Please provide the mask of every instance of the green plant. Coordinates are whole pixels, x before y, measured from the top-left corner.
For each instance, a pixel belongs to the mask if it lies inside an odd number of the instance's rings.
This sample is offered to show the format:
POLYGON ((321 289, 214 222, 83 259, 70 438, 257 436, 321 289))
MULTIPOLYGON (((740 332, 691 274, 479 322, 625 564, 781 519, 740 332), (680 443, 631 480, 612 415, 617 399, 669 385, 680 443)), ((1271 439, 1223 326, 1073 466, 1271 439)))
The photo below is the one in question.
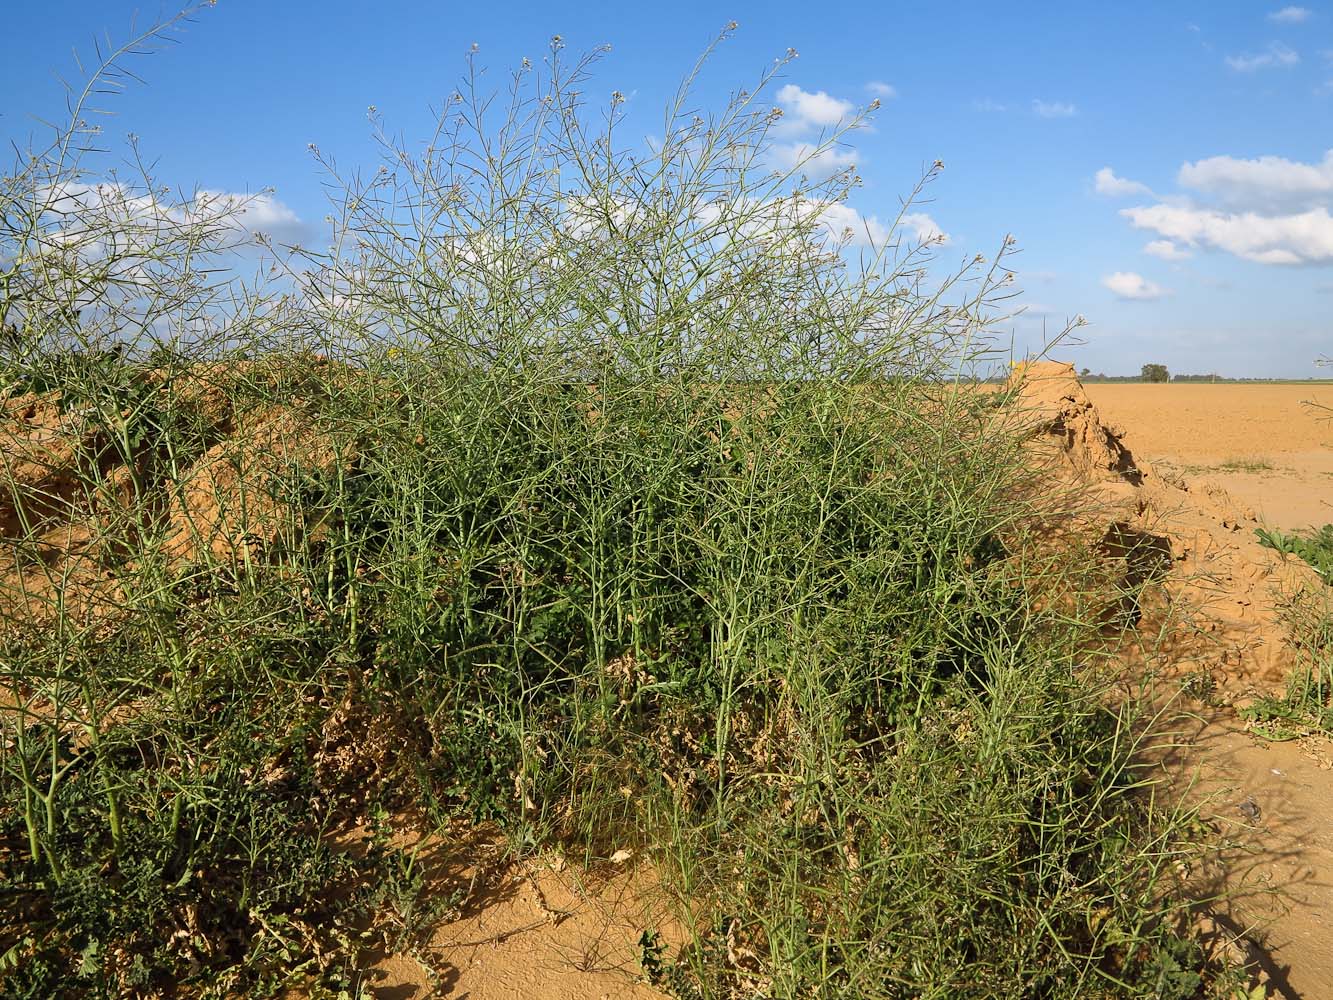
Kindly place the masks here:
POLYGON ((1327 581, 1333 573, 1333 524, 1328 524, 1319 529, 1303 533, 1287 533, 1261 528, 1255 529, 1255 533, 1262 544, 1285 555, 1295 555, 1309 564, 1314 571, 1327 581))
POLYGON ((1225 471, 1249 473, 1253 474, 1261 472, 1273 471, 1274 467, 1271 461, 1263 457, 1239 457, 1230 459, 1221 464, 1220 468, 1225 471))
MULTIPOLYGON (((1333 612, 1330 608, 1327 592, 1302 591, 1292 596, 1286 605, 1283 623, 1290 643, 1296 654, 1297 662, 1287 679, 1284 696, 1260 698, 1242 714, 1250 720, 1253 729, 1266 738, 1276 740, 1294 739, 1312 732, 1333 733, 1333 612)), ((1278 535, 1279 544, 1286 540, 1278 535)))
POLYGON ((0 237, 10 392, 33 417, 3 424, 6 617, 0 841, 7 862, 0 931, 7 994, 140 994, 181 987, 208 994, 354 990, 368 947, 412 947, 460 898, 430 906, 417 856, 393 847, 388 816, 425 814, 498 823, 516 851, 551 844, 595 860, 627 845, 651 856, 691 933, 674 957, 644 934, 643 969, 683 996, 1184 996, 1210 975, 1183 924, 1174 863, 1197 849, 1185 814, 1157 801, 1138 754, 1152 730, 1090 667, 1116 587, 1085 553, 1043 554, 1038 523, 1059 515, 1023 449, 1024 422, 1005 390, 977 403, 1010 279, 1011 242, 951 275, 934 274, 933 241, 877 238, 829 228, 860 178, 813 169, 864 115, 829 133, 794 170, 774 170, 769 154, 776 114, 764 98, 782 64, 706 119, 693 113, 693 72, 670 104, 662 142, 648 150, 620 142, 621 102, 584 104, 591 57, 569 62, 557 37, 543 65, 516 73, 500 119, 474 65, 422 150, 398 144, 376 118, 382 170, 342 177, 334 249, 324 254, 249 244, 281 273, 276 285, 248 288, 213 265, 239 232, 222 212, 166 212, 149 177, 92 199, 81 185, 91 167, 59 141, 3 189, 0 237), (128 226, 144 236, 160 214, 172 221, 158 242, 101 239, 128 226), (353 849, 348 830, 370 828, 369 846, 353 849), (61 434, 32 433, 39 415, 61 434))

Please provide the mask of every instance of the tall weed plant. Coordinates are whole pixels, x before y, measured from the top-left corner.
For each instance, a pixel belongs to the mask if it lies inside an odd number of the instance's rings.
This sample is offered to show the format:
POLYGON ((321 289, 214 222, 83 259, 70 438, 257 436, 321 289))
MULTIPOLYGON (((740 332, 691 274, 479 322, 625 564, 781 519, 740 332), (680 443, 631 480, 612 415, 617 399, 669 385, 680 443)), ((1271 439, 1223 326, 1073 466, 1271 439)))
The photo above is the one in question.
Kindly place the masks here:
POLYGON ((1009 294, 1011 241, 942 277, 938 237, 836 228, 859 176, 819 169, 866 115, 829 130, 793 168, 775 168, 772 87, 794 52, 713 111, 699 110, 694 66, 648 147, 626 139, 622 96, 593 100, 593 57, 570 59, 560 41, 494 91, 473 59, 425 144, 406 146, 371 112, 383 159, 369 172, 346 171, 316 149, 336 196, 329 248, 282 247, 245 227, 245 200, 169 196, 136 158, 134 177, 97 173, 97 136, 85 122, 90 94, 120 84, 123 58, 172 36, 173 20, 108 54, 51 145, 20 158, 0 190, 0 314, 5 326, 3 742, 0 752, 0 963, 4 996, 360 994, 373 955, 425 942, 409 864, 391 848, 384 817, 443 829, 456 816, 500 826, 516 852, 554 844, 592 864, 624 849, 651 863, 687 935, 668 955, 655 928, 644 928, 644 975, 677 997, 1194 997, 1219 990, 1173 882, 1192 850, 1187 816, 1159 803, 1134 758, 1144 732, 1132 706, 1114 706, 1086 660, 1114 581, 1089 587, 1079 554, 1039 559, 1027 528, 1052 513, 1022 447, 1024 421, 1008 393, 983 390, 1009 294), (348 832, 370 826, 372 850, 351 849, 348 832))

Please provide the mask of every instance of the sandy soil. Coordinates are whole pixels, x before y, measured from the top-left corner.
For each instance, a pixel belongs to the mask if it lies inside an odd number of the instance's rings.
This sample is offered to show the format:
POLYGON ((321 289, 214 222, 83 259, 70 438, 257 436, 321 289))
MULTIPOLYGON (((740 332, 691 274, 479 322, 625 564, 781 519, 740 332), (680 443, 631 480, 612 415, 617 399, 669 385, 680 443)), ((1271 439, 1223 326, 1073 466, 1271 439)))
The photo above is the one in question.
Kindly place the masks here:
POLYGON ((674 952, 684 939, 649 868, 632 864, 603 864, 589 872, 550 854, 521 862, 509 858, 497 837, 465 833, 446 851, 435 838, 425 838, 419 857, 429 884, 440 893, 466 889, 457 917, 439 924, 419 949, 384 957, 371 972, 371 993, 380 1000, 423 1000, 431 996, 491 1000, 538 998, 553 1000, 662 1000, 662 994, 643 982, 639 938, 646 928, 658 932, 660 942, 674 952))
POLYGON ((1206 710, 1182 736, 1180 753, 1170 764, 1169 779, 1193 781, 1192 797, 1205 821, 1229 844, 1213 865, 1203 892, 1221 895, 1208 909, 1221 927, 1238 937, 1252 970, 1277 1000, 1326 1000, 1333 997, 1333 749, 1326 740, 1310 739, 1277 743, 1257 738, 1228 710, 1206 710))
POLYGON ((1116 428, 1130 452, 1160 468, 1191 480, 1222 487, 1267 525, 1289 530, 1333 522, 1333 412, 1319 411, 1311 402, 1333 406, 1333 385, 1149 384, 1090 384, 1084 388, 1104 421, 1116 428))
MULTIPOLYGON (((1081 478, 1103 500, 1100 521, 1112 520, 1145 551, 1170 553, 1170 569, 1162 576, 1160 600, 1145 608, 1139 634, 1145 658, 1163 674, 1166 697, 1175 694, 1183 677, 1205 675, 1218 686, 1218 704, 1206 708, 1176 694, 1177 706, 1199 711, 1164 762, 1166 779, 1177 789, 1185 788, 1204 819, 1231 845, 1217 859, 1202 891, 1220 894, 1210 918, 1233 936, 1269 995, 1287 1000, 1333 999, 1333 745, 1320 737, 1276 743, 1259 737, 1235 712, 1260 692, 1278 690, 1295 661, 1282 618, 1285 603, 1298 591, 1327 592, 1308 569, 1257 544, 1252 529, 1262 522, 1289 529, 1333 520, 1333 426, 1304 402, 1316 397, 1333 404, 1333 386, 1105 385, 1080 386, 1065 365, 1033 365, 1028 390, 1037 440, 1055 453, 1056 476, 1081 478)), ((1125 558, 1132 571, 1134 543, 1125 558)))

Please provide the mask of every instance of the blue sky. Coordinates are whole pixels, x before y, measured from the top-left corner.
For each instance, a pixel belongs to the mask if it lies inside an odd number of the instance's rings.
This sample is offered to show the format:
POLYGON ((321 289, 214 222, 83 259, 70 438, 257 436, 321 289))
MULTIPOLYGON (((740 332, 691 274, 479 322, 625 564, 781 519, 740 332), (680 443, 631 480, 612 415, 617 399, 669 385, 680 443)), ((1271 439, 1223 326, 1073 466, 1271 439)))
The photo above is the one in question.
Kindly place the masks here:
MULTIPOLYGON (((1029 312, 1011 325, 1021 346, 1079 312, 1088 318, 1081 345, 1062 345, 1055 355, 1109 373, 1135 373, 1144 362, 1164 362, 1174 371, 1296 377, 1319 374, 1313 362, 1333 349, 1333 4, 1272 2, 1074 3, 1035 6, 986 3, 731 3, 479 3, 219 0, 169 50, 132 65, 148 82, 115 100, 108 137, 136 132, 168 184, 233 192, 276 188, 274 213, 294 233, 319 234, 327 207, 309 142, 346 164, 373 163, 365 111, 373 103, 408 138, 425 137, 432 106, 453 90, 473 42, 498 81, 525 56, 538 58, 557 32, 572 52, 611 44, 588 89, 629 94, 630 125, 650 135, 667 97, 703 47, 730 17, 741 25, 703 74, 699 103, 716 106, 791 47, 800 52, 773 95, 808 125, 881 96, 874 130, 856 135, 853 154, 866 183, 852 203, 864 218, 891 218, 923 168, 938 158, 947 165, 922 211, 950 238, 941 253, 944 264, 995 251, 1010 232, 1024 251, 1015 260, 1029 312)), ((26 40, 0 64, 0 138, 21 143, 34 127, 32 116, 58 117, 62 91, 53 74, 78 76, 71 49, 87 57, 98 31, 125 38, 135 7, 117 0, 21 0, 5 11, 10 36, 26 40)))

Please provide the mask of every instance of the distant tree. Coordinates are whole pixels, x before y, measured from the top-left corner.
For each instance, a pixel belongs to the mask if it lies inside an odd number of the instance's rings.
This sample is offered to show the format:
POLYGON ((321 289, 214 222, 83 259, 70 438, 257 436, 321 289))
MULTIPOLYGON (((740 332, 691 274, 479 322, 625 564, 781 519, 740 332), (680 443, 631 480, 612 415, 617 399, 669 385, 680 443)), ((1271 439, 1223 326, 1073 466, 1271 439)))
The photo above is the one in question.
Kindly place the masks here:
POLYGON ((1141 379, 1146 382, 1164 383, 1170 381, 1170 376, 1167 367, 1161 364, 1144 364, 1141 370, 1141 379))

